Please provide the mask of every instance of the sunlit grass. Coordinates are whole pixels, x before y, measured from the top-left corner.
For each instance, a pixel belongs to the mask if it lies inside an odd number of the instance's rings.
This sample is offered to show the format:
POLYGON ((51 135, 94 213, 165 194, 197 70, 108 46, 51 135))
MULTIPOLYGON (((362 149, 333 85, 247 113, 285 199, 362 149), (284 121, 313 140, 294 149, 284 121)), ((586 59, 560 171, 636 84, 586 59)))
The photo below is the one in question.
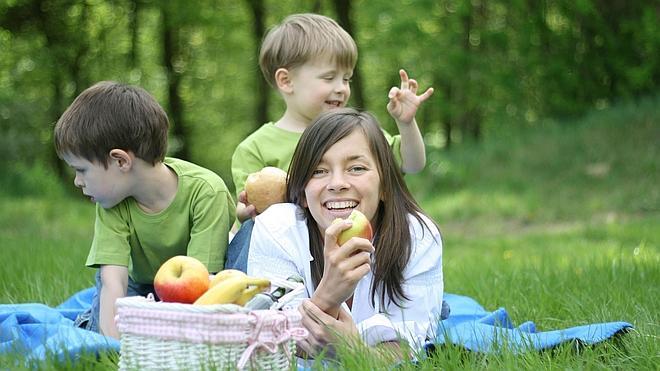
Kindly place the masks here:
MULTIPOLYGON (((634 331, 594 346, 578 347, 571 343, 543 352, 514 353, 505 349, 496 354, 475 354, 453 345, 439 346, 431 358, 417 352, 418 364, 401 363, 399 370, 425 369, 657 369, 660 362, 660 227, 660 146, 656 143, 660 135, 660 104, 638 104, 594 113, 578 122, 552 123, 522 130, 493 133, 480 145, 464 144, 446 152, 429 147, 429 165, 422 175, 406 177, 423 208, 437 221, 443 234, 445 291, 472 297, 489 311, 505 307, 515 325, 532 320, 540 332, 594 323, 624 321, 634 324, 634 331)), ((12 179, 10 190, 0 197, 0 246, 3 257, 12 264, 0 264, 0 303, 41 302, 54 307, 75 292, 92 285, 94 270, 83 267, 92 237, 94 206, 58 189, 52 178, 40 183, 40 177, 48 176, 41 168, 32 173, 27 172, 24 179, 12 179), (49 191, 39 195, 39 188, 47 187, 49 191)), ((338 351, 339 361, 318 362, 311 368, 348 369, 391 369, 393 362, 358 347, 348 346, 338 351)), ((63 365, 52 359, 36 366, 41 369, 114 369, 118 360, 110 356, 97 361, 93 357, 63 365)), ((0 368, 12 368, 11 357, 0 357, 0 368)))
POLYGON ((13 264, 2 264, 0 270, 0 303, 39 302, 54 306, 60 303, 76 291, 92 285, 94 271, 84 266, 85 259, 90 245, 93 228, 94 208, 92 204, 70 199, 65 197, 45 198, 24 197, 18 198, 1 197, 0 201, 3 211, 0 215, 0 244, 3 256, 11 260, 13 264))

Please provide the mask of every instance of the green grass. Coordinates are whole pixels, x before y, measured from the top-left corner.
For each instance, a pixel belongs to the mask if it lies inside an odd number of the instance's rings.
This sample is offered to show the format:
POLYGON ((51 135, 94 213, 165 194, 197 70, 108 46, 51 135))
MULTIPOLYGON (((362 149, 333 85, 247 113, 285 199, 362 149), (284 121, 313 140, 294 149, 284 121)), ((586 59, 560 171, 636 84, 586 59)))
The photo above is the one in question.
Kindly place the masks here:
MULTIPOLYGON (((619 338, 589 347, 576 348, 570 343, 549 351, 517 354, 504 350, 498 354, 484 355, 467 352, 453 345, 440 348, 434 357, 423 360, 420 366, 404 364, 401 369, 648 369, 657 369, 660 362, 660 227, 660 98, 595 112, 575 122, 545 122, 534 127, 520 129, 494 128, 484 143, 459 145, 448 152, 430 147, 427 170, 407 180, 421 204, 439 224, 443 235, 445 287, 447 292, 471 296, 488 310, 505 307, 516 325, 532 319, 540 332, 599 322, 628 321, 636 328, 619 338)), ((0 198, 0 246, 6 262, 0 269, 0 303, 39 302, 54 306, 78 290, 92 285, 93 271, 83 265, 92 236, 94 211, 92 205, 63 191, 71 185, 58 186, 43 169, 23 169, 0 198)), ((353 348, 340 350, 340 362, 330 368, 367 369, 388 369, 390 363, 353 348)), ((40 368, 62 369, 113 368, 117 358, 103 358, 97 366, 89 358, 82 364, 57 365, 47 361, 40 368)), ((0 357, 0 367, 11 359, 0 357)))

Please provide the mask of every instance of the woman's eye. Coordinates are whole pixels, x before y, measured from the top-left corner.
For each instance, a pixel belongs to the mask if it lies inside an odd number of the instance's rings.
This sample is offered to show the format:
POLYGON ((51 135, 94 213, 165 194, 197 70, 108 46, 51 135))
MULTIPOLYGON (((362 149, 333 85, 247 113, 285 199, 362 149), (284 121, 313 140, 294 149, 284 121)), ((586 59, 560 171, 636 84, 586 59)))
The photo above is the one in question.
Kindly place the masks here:
POLYGON ((324 170, 322 169, 315 169, 312 174, 314 176, 322 175, 324 172, 324 170))
POLYGON ((352 166, 350 169, 351 172, 362 172, 367 170, 367 168, 363 166, 359 165, 355 165, 357 166, 352 166))

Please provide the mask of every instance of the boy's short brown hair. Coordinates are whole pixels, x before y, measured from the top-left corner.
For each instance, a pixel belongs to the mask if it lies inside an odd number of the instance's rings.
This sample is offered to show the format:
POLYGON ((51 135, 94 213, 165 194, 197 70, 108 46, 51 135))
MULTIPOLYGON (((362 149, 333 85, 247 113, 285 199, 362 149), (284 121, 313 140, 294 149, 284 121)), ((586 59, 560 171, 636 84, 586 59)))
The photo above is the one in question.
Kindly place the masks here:
POLYGON ((293 69, 317 57, 326 56, 332 59, 340 67, 354 69, 357 59, 357 47, 352 37, 336 22, 330 18, 316 14, 307 13, 291 15, 284 19, 282 23, 272 28, 267 34, 262 42, 259 59, 259 63, 264 77, 271 86, 276 87, 275 72, 280 68, 293 69))
POLYGON ((168 118, 164 110, 148 92, 141 88, 110 81, 102 81, 83 91, 64 112, 56 124, 54 131, 55 148, 59 157, 69 154, 83 158, 91 162, 101 163, 107 167, 109 152, 113 149, 120 149, 133 152, 135 156, 153 165, 163 160, 167 149, 168 118))

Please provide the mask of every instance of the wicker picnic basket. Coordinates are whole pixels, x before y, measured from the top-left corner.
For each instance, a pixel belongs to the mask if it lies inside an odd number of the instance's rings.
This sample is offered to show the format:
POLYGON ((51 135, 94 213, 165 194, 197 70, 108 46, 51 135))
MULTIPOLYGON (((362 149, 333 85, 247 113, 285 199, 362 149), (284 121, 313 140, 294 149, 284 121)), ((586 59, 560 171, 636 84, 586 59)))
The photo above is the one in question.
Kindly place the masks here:
POLYGON ((285 370, 290 368, 295 352, 295 341, 307 337, 307 331, 301 326, 301 314, 295 309, 276 310, 272 309, 251 311, 235 304, 200 306, 175 303, 155 302, 151 296, 147 298, 137 296, 117 299, 116 323, 120 334, 120 370, 221 370, 232 369, 285 370))

